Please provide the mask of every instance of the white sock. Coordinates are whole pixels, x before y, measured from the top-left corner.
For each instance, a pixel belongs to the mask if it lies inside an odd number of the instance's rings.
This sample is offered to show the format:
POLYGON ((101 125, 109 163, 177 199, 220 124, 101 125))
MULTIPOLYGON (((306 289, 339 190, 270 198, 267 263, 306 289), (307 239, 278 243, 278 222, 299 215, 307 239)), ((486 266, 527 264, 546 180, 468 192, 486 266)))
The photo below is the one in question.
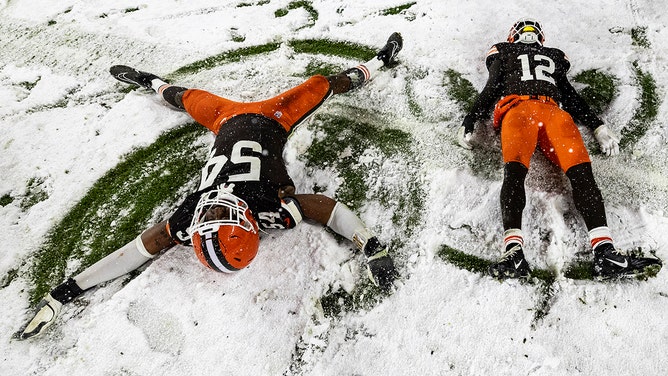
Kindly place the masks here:
POLYGON ((603 226, 592 229, 588 233, 592 249, 593 250, 600 245, 607 243, 612 243, 612 238, 610 230, 607 226, 603 226))
POLYGON ((150 254, 146 249, 141 240, 141 234, 137 238, 90 266, 73 278, 81 289, 85 290, 101 283, 121 276, 136 269, 155 256, 150 254))
POLYGON ((521 229, 509 229, 504 232, 504 244, 503 249, 504 253, 508 248, 508 245, 513 243, 518 244, 519 244, 522 248, 524 243, 523 238, 523 234, 521 229))
POLYGON ((156 78, 151 81, 151 87, 156 93, 160 93, 160 88, 165 85, 169 85, 168 83, 158 78, 156 78))
POLYGON ((371 232, 366 227, 359 217, 354 213, 344 204, 337 202, 331 214, 327 224, 328 227, 338 234, 353 242, 359 250, 363 250, 369 238, 373 236, 371 232))
POLYGON ((384 65, 383 61, 374 57, 369 61, 363 64, 369 72, 369 77, 374 77, 377 73, 380 68, 384 66, 384 65))

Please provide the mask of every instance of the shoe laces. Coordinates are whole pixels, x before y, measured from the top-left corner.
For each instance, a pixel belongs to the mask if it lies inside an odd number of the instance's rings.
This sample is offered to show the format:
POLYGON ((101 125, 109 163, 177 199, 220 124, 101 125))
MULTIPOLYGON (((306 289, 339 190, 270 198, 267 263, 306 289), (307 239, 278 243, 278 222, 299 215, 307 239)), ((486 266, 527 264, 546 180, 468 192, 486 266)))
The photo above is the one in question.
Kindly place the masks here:
POLYGON ((506 249, 506 250, 502 255, 501 259, 502 261, 506 261, 513 258, 515 254, 523 250, 520 244, 515 244, 510 247, 506 249))
POLYGON ((600 246, 601 247, 599 255, 599 257, 613 256, 630 257, 630 255, 625 251, 619 249, 615 247, 612 244, 608 243, 600 246), (612 248, 611 250, 609 249, 612 248))

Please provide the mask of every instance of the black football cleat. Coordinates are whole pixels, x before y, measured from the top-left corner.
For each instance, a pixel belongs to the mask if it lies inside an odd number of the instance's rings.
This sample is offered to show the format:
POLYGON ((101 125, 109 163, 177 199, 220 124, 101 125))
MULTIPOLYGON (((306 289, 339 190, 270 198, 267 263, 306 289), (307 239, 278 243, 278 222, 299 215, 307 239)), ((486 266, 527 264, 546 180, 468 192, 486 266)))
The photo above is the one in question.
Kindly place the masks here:
POLYGON ((384 66, 388 67, 396 64, 395 58, 401 50, 403 46, 403 39, 400 33, 394 31, 389 38, 385 46, 378 52, 377 57, 378 59, 383 61, 384 66))
POLYGON ((126 83, 140 86, 150 90, 152 90, 152 80, 157 79, 164 81, 163 79, 151 73, 140 71, 130 67, 122 65, 115 65, 110 68, 110 74, 116 79, 122 82, 126 83))
POLYGON ((600 279, 609 279, 650 276, 658 273, 662 266, 661 260, 657 258, 638 257, 634 254, 627 254, 616 249, 612 243, 606 243, 597 247, 594 251, 594 276, 600 279))
POLYGON ((527 279, 531 276, 531 271, 527 262, 524 256, 522 246, 517 243, 511 243, 499 261, 489 266, 488 271, 490 275, 497 279, 502 280, 510 278, 519 279, 527 279))

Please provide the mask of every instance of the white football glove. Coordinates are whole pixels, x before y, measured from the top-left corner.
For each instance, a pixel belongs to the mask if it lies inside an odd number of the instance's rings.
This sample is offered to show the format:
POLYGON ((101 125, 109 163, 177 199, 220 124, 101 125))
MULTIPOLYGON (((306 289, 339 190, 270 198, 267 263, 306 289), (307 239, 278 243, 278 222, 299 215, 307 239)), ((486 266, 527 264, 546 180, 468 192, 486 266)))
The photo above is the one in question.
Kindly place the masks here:
POLYGON ((459 145, 464 148, 470 151, 473 147, 470 141, 471 141, 472 137, 472 133, 466 133, 466 129, 465 126, 460 126, 460 127, 457 134, 457 140, 459 145))
POLYGON ((594 133, 595 137, 598 142, 603 153, 604 153, 608 156, 613 156, 619 154, 619 139, 606 125, 602 125, 595 129, 594 133))
POLYGON ((61 310, 63 304, 52 297, 51 294, 47 294, 40 302, 36 308, 36 313, 32 319, 23 330, 16 334, 17 339, 23 340, 44 333, 49 326, 53 323, 58 316, 61 310))

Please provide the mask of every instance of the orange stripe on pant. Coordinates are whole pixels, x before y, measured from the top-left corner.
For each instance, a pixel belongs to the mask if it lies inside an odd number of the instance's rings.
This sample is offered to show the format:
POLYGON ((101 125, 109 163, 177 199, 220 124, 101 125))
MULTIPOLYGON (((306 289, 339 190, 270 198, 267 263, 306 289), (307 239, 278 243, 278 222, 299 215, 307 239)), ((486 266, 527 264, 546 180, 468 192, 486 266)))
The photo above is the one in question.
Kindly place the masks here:
POLYGON ((504 162, 519 162, 528 168, 537 144, 545 156, 553 163, 560 167, 564 172, 576 165, 591 161, 578 129, 570 115, 553 103, 547 103, 537 100, 524 100, 509 110, 503 118, 501 130, 501 145, 504 162))
POLYGON ((310 78, 302 84, 272 98, 267 100, 256 102, 236 102, 199 89, 189 89, 183 94, 182 101, 185 109, 194 120, 217 134, 220 128, 226 121, 239 114, 260 114, 268 118, 276 120, 288 132, 322 104, 330 93, 330 85, 326 77, 319 75, 310 78))

